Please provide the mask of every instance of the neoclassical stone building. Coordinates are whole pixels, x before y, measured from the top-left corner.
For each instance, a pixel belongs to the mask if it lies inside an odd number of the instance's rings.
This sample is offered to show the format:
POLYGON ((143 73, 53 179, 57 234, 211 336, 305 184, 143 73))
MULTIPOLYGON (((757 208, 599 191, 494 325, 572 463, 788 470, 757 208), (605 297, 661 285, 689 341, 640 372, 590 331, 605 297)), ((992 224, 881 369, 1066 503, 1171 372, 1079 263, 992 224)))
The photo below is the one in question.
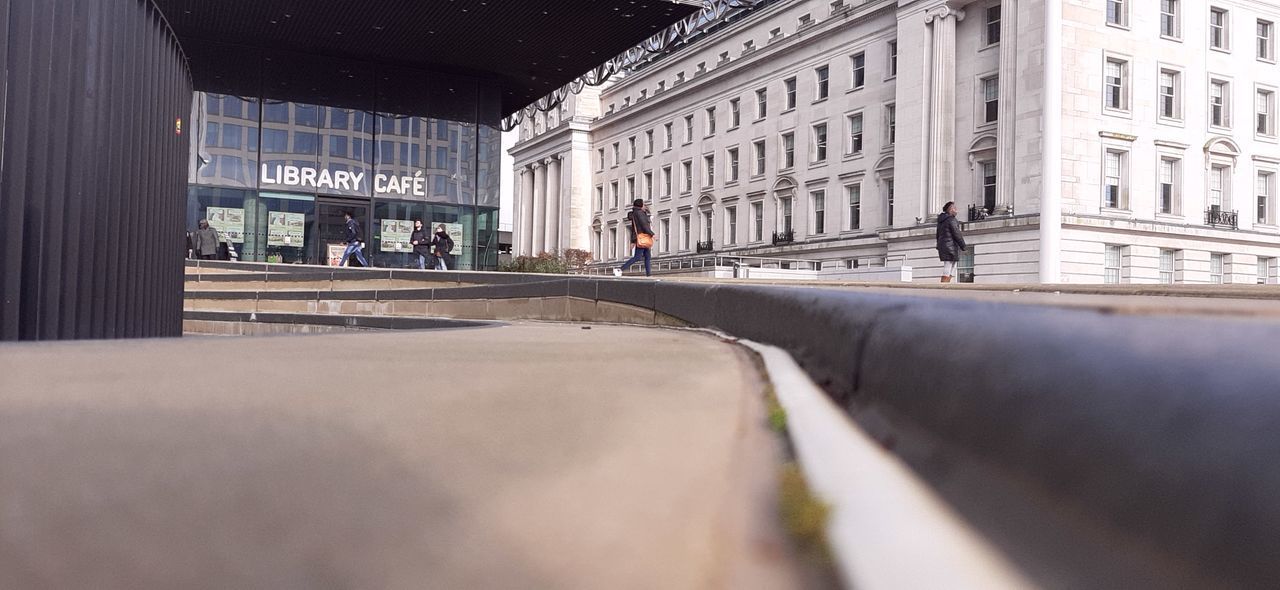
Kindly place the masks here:
POLYGON ((1280 155, 1276 124, 1276 23, 1280 21, 1280 2, 1269 0, 1071 0, 1047 3, 1043 0, 784 0, 760 3, 676 49, 631 69, 607 85, 572 96, 561 108, 523 123, 513 154, 517 165, 515 239, 518 254, 569 248, 590 249, 598 261, 616 262, 630 255, 622 220, 633 197, 646 198, 656 221, 658 259, 722 254, 820 261, 823 270, 880 264, 912 266, 917 279, 938 277, 933 221, 945 201, 957 201, 971 248, 962 263, 962 279, 980 282, 1276 283, 1280 245, 1275 206, 1280 155))

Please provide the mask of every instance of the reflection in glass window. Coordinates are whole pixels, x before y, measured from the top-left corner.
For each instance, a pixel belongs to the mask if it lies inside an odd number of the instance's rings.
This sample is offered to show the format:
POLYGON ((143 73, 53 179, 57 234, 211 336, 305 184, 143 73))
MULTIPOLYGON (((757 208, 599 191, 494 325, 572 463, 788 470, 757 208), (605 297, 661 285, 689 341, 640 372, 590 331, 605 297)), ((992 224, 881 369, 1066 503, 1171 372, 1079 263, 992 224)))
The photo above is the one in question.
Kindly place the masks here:
POLYGON ((217 147, 219 139, 219 131, 220 127, 218 123, 212 122, 208 122, 206 125, 206 131, 204 139, 204 145, 208 147, 217 147))
POLYGON ((289 123, 289 107, 288 103, 271 101, 266 103, 263 112, 263 118, 265 122, 282 123, 289 123))
POLYGON ((283 130, 271 129, 262 129, 262 152, 267 153, 288 153, 288 132, 283 130))
POLYGON ((223 125, 222 134, 221 147, 240 150, 243 126, 228 123, 223 125))
POLYGON ((324 109, 314 105, 298 104, 294 104, 295 113, 294 116, 294 122, 299 126, 318 128, 321 126, 321 116, 324 109))
POLYGON ((335 108, 331 108, 329 115, 329 129, 347 129, 349 116, 347 111, 345 109, 335 108))
POLYGON ((338 135, 330 135, 329 156, 332 157, 339 157, 346 158, 348 153, 348 139, 346 136, 338 135))

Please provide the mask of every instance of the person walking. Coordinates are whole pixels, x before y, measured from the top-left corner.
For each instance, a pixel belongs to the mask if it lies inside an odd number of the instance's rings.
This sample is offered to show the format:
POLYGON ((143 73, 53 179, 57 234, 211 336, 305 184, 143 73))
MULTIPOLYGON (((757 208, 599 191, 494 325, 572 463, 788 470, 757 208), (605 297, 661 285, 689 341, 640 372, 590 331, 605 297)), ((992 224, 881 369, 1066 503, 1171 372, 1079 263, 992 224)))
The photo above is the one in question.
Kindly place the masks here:
POLYGON ((191 234, 191 248, 193 257, 202 260, 214 260, 218 259, 219 247, 222 238, 216 229, 212 228, 206 219, 201 219, 198 224, 198 229, 191 234))
POLYGON ((370 266, 363 254, 363 233, 361 225, 355 220, 353 212, 349 211, 344 211, 344 216, 346 224, 346 239, 347 245, 342 258, 341 266, 349 266, 349 257, 354 254, 358 262, 364 267, 370 266))
POLYGON ((634 250, 633 256, 619 268, 614 268, 614 276, 622 276, 623 272, 633 264, 643 259, 645 272, 645 276, 651 276, 651 249, 654 242, 653 238, 655 234, 652 230, 649 215, 642 199, 636 199, 631 210, 627 216, 627 224, 630 237, 634 250))
POLYGON ((943 267, 941 283, 950 283, 955 273, 960 253, 967 248, 961 230, 961 225, 956 216, 957 210, 954 202, 947 202, 937 219, 936 245, 943 267))
POLYGON ((424 270, 428 267, 427 263, 430 262, 430 268, 436 269, 436 261, 431 249, 431 245, 433 237, 425 227, 420 219, 414 219, 414 229, 411 235, 411 243, 413 251, 417 258, 417 262, 419 270, 424 270))
POLYGON ((451 253, 455 246, 454 241, 448 233, 445 224, 439 224, 432 242, 434 248, 437 270, 448 270, 454 266, 454 261, 451 253))

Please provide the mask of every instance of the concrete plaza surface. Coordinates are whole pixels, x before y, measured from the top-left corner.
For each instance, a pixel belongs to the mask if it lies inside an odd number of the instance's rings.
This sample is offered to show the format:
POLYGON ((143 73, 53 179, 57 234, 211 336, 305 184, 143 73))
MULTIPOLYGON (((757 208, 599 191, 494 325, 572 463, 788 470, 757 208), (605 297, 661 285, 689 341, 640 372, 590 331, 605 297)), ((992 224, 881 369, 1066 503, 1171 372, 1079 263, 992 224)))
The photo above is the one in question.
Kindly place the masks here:
POLYGON ((529 324, 458 330, 0 345, 0 588, 791 588, 810 584, 775 516, 780 441, 766 429, 762 378, 744 351, 702 333, 634 327, 529 324))

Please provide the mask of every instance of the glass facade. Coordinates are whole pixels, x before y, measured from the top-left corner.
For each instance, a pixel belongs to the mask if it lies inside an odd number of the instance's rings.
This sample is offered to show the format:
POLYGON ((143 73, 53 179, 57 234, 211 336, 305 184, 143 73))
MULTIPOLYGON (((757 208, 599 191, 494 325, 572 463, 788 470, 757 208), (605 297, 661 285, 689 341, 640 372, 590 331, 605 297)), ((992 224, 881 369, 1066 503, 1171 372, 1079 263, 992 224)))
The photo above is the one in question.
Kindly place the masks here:
MULTIPOLYGON (((497 105, 476 82, 451 76, 360 68, 358 64, 339 64, 352 80, 353 91, 346 96, 303 102, 256 97, 197 92, 193 98, 186 220, 189 231, 203 218, 233 242, 241 260, 325 265, 338 263, 333 251, 342 241, 342 211, 354 211, 365 232, 365 255, 374 267, 417 268, 404 232, 415 218, 434 227, 444 223, 455 241, 454 268, 480 270, 497 268, 500 145, 497 105), (366 90, 383 81, 397 83, 386 90, 366 90)), ((269 58, 264 66, 264 79, 271 79, 269 58)))

